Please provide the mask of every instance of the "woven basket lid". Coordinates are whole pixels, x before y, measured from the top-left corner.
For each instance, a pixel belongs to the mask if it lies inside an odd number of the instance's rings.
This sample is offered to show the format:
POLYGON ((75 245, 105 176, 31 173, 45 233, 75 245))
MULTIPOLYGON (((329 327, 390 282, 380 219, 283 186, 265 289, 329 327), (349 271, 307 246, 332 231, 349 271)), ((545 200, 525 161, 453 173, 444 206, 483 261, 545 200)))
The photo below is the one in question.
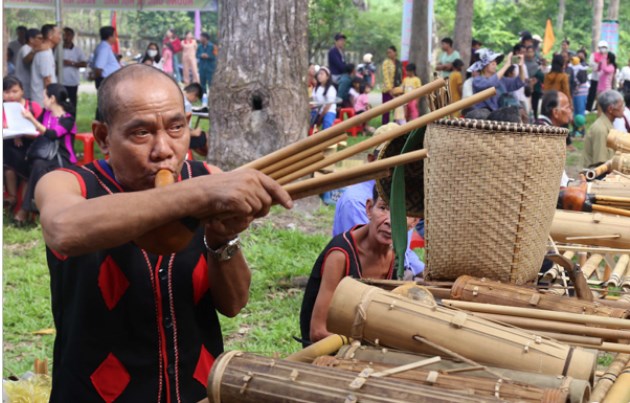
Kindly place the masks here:
POLYGON ((502 132, 509 133, 534 134, 539 135, 541 134, 555 136, 565 136, 569 133, 568 129, 549 125, 539 125, 519 123, 472 119, 450 119, 444 118, 432 124, 446 125, 463 128, 483 130, 489 130, 498 133, 502 132))
MULTIPOLYGON (((407 211, 406 216, 424 218, 424 165, 423 160, 419 160, 405 165, 405 198, 407 211)), ((399 155, 407 140, 409 134, 406 134, 385 143, 378 155, 378 159, 382 159, 399 155)), ((376 184, 379 195, 389 205, 392 185, 392 175, 377 179, 376 184)), ((420 141, 417 149, 421 149, 423 141, 420 141)), ((393 175, 393 168, 391 171, 393 175)))

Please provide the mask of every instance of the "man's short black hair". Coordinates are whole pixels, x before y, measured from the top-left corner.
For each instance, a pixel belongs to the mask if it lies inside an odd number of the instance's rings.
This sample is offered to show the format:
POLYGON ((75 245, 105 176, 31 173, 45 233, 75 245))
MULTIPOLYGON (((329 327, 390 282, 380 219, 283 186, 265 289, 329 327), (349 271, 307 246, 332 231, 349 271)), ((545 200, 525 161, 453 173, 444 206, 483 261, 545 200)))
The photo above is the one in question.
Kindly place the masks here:
POLYGON ((49 34, 55 30, 53 29, 57 26, 54 24, 46 24, 42 26, 41 31, 42 36, 44 40, 48 39, 49 34))
POLYGON ((22 32, 26 33, 27 31, 27 27, 25 26, 19 25, 21 26, 16 27, 16 32, 22 32))
POLYGON ((465 118, 468 119, 485 120, 489 117, 488 116, 490 113, 489 109, 483 108, 478 108, 480 109, 475 109, 471 110, 465 114, 465 118))
POLYGON ((521 43, 517 43, 513 48, 513 52, 515 53, 519 52, 524 49, 524 47, 521 43))
POLYGON ((445 43, 449 45, 451 48, 453 45, 453 41, 450 37, 446 37, 441 40, 441 43, 445 43))
POLYGON ((464 64, 462 60, 461 59, 457 59, 453 61, 452 66, 457 69, 462 68, 464 64))
POLYGON ((348 74, 351 74, 355 69, 355 65, 352 63, 348 63, 345 65, 345 69, 344 72, 348 74))
POLYGON ((541 103, 541 114, 551 119, 553 109, 557 108, 559 105, 559 92, 556 90, 549 90, 544 93, 541 103))
POLYGON ((210 40, 210 36, 207 32, 203 32, 202 34, 201 32, 201 37, 206 38, 204 39, 210 40))
POLYGON ((184 88, 184 92, 189 93, 194 93, 199 100, 203 97, 203 90, 202 86, 198 83, 192 83, 190 84, 184 88))
POLYGON ((414 72, 415 75, 416 73, 416 65, 413 63, 408 63, 406 67, 406 71, 410 71, 414 72))
POLYGON ((118 102, 117 89, 118 85, 123 81, 129 78, 138 79, 151 75, 155 75, 159 77, 167 78, 177 89, 181 97, 182 107, 184 103, 183 94, 179 89, 180 88, 175 79, 155 67, 140 63, 123 67, 104 79, 98 90, 97 100, 97 120, 106 124, 111 124, 115 113, 118 102))
POLYGON ((477 46, 481 46, 482 44, 481 42, 475 39, 472 39, 472 44, 471 42, 472 47, 477 46))
POLYGON ((71 35, 71 36, 75 36, 75 32, 72 28, 68 27, 64 27, 63 31, 71 35))
POLYGON ((504 122, 521 123, 520 110, 518 106, 508 106, 496 110, 492 112, 488 115, 487 120, 497 121, 504 122))
POLYGON ((395 52, 397 52, 397 48, 393 45, 389 46, 388 49, 390 49, 395 52))
POLYGON ((111 26, 103 26, 105 27, 101 27, 99 31, 101 40, 104 41, 108 40, 110 37, 114 36, 115 32, 115 28, 111 26))
POLYGON ((32 29, 28 29, 26 35, 26 39, 27 43, 30 39, 36 38, 39 34, 40 36, 41 32, 39 29, 35 28, 30 28, 32 29))

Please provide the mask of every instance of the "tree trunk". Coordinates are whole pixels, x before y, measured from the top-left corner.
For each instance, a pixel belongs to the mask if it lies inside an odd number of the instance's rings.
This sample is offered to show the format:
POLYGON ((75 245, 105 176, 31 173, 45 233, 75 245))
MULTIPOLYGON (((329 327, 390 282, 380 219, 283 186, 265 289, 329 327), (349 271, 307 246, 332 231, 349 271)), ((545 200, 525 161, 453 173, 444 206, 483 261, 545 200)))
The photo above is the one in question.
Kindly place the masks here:
MULTIPOLYGON (((423 83, 430 83, 431 75, 431 70, 429 50, 429 44, 430 36, 428 30, 428 23, 429 13, 428 0, 414 0, 413 4, 411 34, 411 38, 415 38, 410 42, 410 49, 409 60, 416 64, 418 75, 423 83)), ((423 96, 420 103, 420 111, 425 111, 427 107, 426 100, 423 96)))
POLYGON ((464 63, 463 72, 467 68, 471 57, 472 27, 474 0, 458 0, 454 34, 454 48, 459 52, 464 63))
POLYGON ((210 127, 208 161, 225 169, 232 169, 269 153, 306 136, 309 122, 309 113, 306 81, 307 65, 307 0, 264 2, 240 0, 221 0, 219 7, 219 49, 217 66, 209 93, 210 127))
POLYGON ((8 54, 6 50, 8 47, 9 39, 9 32, 7 28, 6 20, 7 16, 7 11, 5 8, 3 15, 2 27, 3 29, 3 45, 2 49, 4 49, 5 51, 2 58, 3 64, 3 72, 8 72, 7 59, 8 54))
POLYGON ((619 19, 619 0, 610 0, 610 2, 608 8, 608 13, 607 17, 609 20, 613 20, 618 21, 619 19))
POLYGON ((592 33, 592 38, 591 53, 597 51, 597 44, 600 39, 601 32, 601 28, 603 13, 604 0, 593 0, 593 10, 592 33))
POLYGON ((566 8, 566 4, 565 0, 559 0, 559 6, 557 20, 557 25, 556 30, 559 34, 563 32, 563 27, 566 8))

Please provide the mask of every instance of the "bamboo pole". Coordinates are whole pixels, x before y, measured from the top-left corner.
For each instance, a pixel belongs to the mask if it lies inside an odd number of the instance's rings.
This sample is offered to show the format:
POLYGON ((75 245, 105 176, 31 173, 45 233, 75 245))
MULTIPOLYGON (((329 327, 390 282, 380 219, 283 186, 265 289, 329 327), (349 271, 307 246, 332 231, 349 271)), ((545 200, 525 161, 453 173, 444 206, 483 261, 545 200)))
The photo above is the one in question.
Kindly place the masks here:
POLYGON ((260 171, 268 175, 302 160, 311 155, 325 150, 329 147, 347 139, 349 137, 344 133, 324 142, 317 144, 310 148, 283 159, 275 163, 260 169, 260 171))
POLYGON ((294 183, 284 186, 284 188, 294 199, 301 198, 320 193, 329 190, 338 188, 353 183, 357 183, 372 175, 387 175, 389 169, 395 166, 405 164, 425 158, 427 155, 427 151, 423 149, 380 160, 357 167, 310 179, 294 183))
POLYGON ((335 353, 344 345, 348 345, 351 339, 342 335, 332 334, 320 340, 303 349, 292 354, 286 357, 285 360, 289 361, 311 363, 318 357, 322 355, 329 355, 335 353))
POLYGON ((618 287, 620 284, 622 278, 623 280, 627 268, 630 261, 630 255, 625 254, 620 256, 609 279, 606 284, 609 287, 613 286, 614 287, 618 287))
POLYGON ((630 211, 629 211, 625 209, 616 207, 612 207, 604 205, 593 204, 592 207, 592 211, 596 212, 600 212, 617 215, 621 216, 630 217, 630 211))
POLYGON ((606 370, 603 376, 599 380, 592 391, 591 398, 591 402, 601 402, 606 395, 624 367, 630 361, 630 354, 618 353, 613 361, 606 370))
POLYGON ((317 153, 312 155, 283 168, 276 171, 268 175, 272 178, 276 179, 291 173, 297 170, 310 165, 325 158, 322 152, 317 153))
POLYGON ((584 347, 608 352, 614 352, 621 353, 630 354, 630 345, 626 344, 621 344, 609 342, 604 342, 600 345, 596 346, 591 344, 577 343, 573 343, 569 342, 569 344, 580 347, 584 347))
POLYGON ((560 333, 589 336, 601 338, 608 341, 625 340, 630 341, 630 331, 587 326, 578 324, 557 322, 552 320, 536 319, 516 316, 480 313, 475 314, 481 317, 506 323, 510 325, 531 330, 539 330, 560 333))
POLYGON ((377 145, 394 139, 448 115, 458 110, 467 108, 475 104, 496 95, 496 89, 492 87, 472 96, 451 104, 445 107, 422 116, 406 124, 393 129, 381 135, 372 137, 366 140, 331 155, 327 157, 323 160, 307 168, 299 170, 288 176, 282 178, 277 181, 281 184, 286 184, 311 173, 373 147, 377 145))
POLYGON ((604 398, 603 403, 630 402, 630 360, 625 366, 622 372, 618 377, 604 398))
POLYGON ((375 107, 320 132, 253 161, 244 165, 239 168, 261 169, 285 158, 310 148, 320 143, 328 140, 352 128, 393 109, 430 93, 445 85, 445 81, 440 78, 408 93, 395 98, 388 102, 375 107))
MULTIPOLYGON (((602 247, 591 246, 585 245, 565 244, 561 244, 555 243, 556 247, 560 250, 569 251, 583 252, 600 253, 604 254, 608 253, 617 254, 630 253, 630 249, 625 249, 602 247)), ((548 250, 553 250, 553 245, 548 245, 548 250)))
POLYGON ((592 254, 587 260, 585 264, 583 265, 582 270, 583 276, 588 280, 597 269, 599 265, 603 259, 603 255, 599 254, 592 254))
POLYGON ((546 337, 560 341, 570 344, 578 343, 582 345, 591 345, 596 347, 603 345, 604 341, 600 338, 589 336, 571 335, 573 334, 568 335, 566 334, 553 332, 535 331, 534 334, 546 337))
POLYGON ((552 223, 550 231, 550 235, 556 242, 573 243, 576 242, 567 242, 567 238, 583 236, 593 236, 617 234, 621 237, 614 239, 593 239, 586 241, 578 242, 584 244, 595 245, 616 248, 623 248, 630 249, 630 218, 599 213, 594 213, 578 212, 563 210, 556 210, 552 223))
POLYGON ((442 304, 449 307, 472 311, 499 314, 507 314, 509 315, 566 322, 600 325, 607 327, 619 329, 630 329, 630 320, 604 317, 592 315, 579 314, 549 311, 526 308, 509 307, 497 305, 459 301, 455 300, 442 300, 442 304))

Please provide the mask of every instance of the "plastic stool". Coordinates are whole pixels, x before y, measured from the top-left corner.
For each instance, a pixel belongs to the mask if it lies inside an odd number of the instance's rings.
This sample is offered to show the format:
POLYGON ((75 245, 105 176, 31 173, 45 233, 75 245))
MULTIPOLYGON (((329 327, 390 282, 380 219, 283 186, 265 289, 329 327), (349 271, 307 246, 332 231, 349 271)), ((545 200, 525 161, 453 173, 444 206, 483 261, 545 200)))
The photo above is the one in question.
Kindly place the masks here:
MULTIPOLYGON (((345 120, 354 117, 356 114, 353 108, 340 108, 339 111, 339 118, 341 118, 341 120, 345 120)), ((356 137, 360 131, 361 133, 362 131, 362 126, 360 125, 347 129, 346 132, 349 133, 351 136, 356 137)))
POLYGON ((75 136, 75 141, 78 140, 82 142, 84 146, 83 157, 82 159, 77 161, 77 165, 81 166, 89 163, 94 160, 94 142, 95 140, 92 133, 77 133, 75 136))

